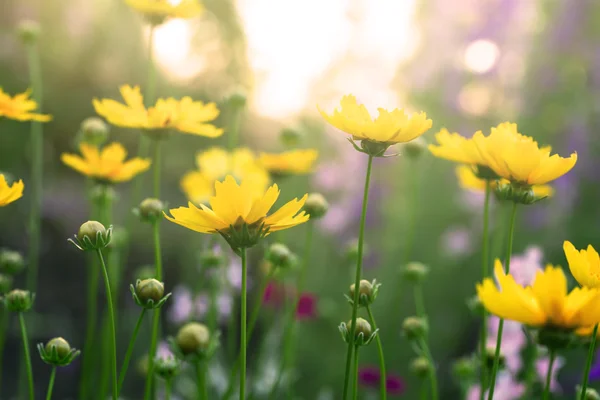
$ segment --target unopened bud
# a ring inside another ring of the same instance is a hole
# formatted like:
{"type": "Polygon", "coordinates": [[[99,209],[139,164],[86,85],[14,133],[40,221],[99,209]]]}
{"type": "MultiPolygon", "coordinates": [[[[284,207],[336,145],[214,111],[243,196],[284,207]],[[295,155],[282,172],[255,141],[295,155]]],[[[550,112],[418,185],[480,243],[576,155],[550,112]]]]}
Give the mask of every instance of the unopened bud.
{"type": "Polygon", "coordinates": [[[404,153],[408,157],[412,159],[416,159],[420,157],[427,148],[427,144],[425,140],[421,137],[417,137],[411,141],[404,143],[402,147],[404,153]]]}
{"type": "Polygon", "coordinates": [[[155,360],[154,369],[156,375],[167,381],[171,380],[175,375],[177,375],[180,369],[180,362],[174,356],[170,355],[166,357],[160,357],[155,360]]]}
{"type": "Polygon", "coordinates": [[[295,255],[291,252],[287,246],[281,243],[273,243],[269,248],[266,255],[266,260],[271,263],[273,267],[286,269],[287,268],[293,267],[297,260],[295,255]]]}
{"type": "Polygon", "coordinates": [[[10,275],[0,274],[0,294],[4,294],[10,291],[12,287],[13,283],[13,279],[10,275]]]}
{"type": "Polygon", "coordinates": [[[245,107],[247,99],[245,94],[244,94],[242,90],[239,90],[232,93],[227,100],[227,101],[231,107],[237,108],[241,108],[245,107]]]}
{"type": "Polygon", "coordinates": [[[7,294],[4,299],[6,305],[9,310],[13,312],[25,312],[31,309],[33,303],[34,297],[29,291],[14,289],[7,294]]]}
{"type": "Polygon", "coordinates": [[[96,146],[100,146],[106,142],[108,138],[109,132],[109,126],[101,119],[97,117],[91,117],[86,119],[82,122],[80,127],[81,137],[83,141],[89,144],[96,146]]]}
{"type": "MultiPolygon", "coordinates": [[[[362,318],[357,318],[356,321],[355,328],[354,333],[355,331],[355,340],[358,339],[361,334],[362,334],[365,339],[371,336],[372,334],[372,330],[371,326],[368,321],[362,318]]],[[[347,324],[348,328],[351,328],[352,324],[352,323],[351,319],[347,324]]]]}
{"type": "Polygon", "coordinates": [[[189,355],[187,354],[198,353],[207,350],[210,344],[210,334],[208,328],[204,325],[199,323],[191,322],[183,326],[179,331],[176,337],[176,344],[183,355],[189,355]]]}
{"type": "Polygon", "coordinates": [[[285,146],[289,147],[293,147],[297,146],[300,142],[302,138],[302,134],[297,130],[289,128],[284,128],[280,133],[280,140],[285,146]]]}
{"type": "Polygon", "coordinates": [[[71,348],[70,344],[62,337],[58,337],[51,340],[44,346],[41,343],[37,345],[40,356],[45,363],[55,366],[65,366],[71,363],[80,353],[78,350],[71,348]]]}
{"type": "MultiPolygon", "coordinates": [[[[591,388],[588,387],[583,398],[585,400],[600,400],[600,395],[595,389],[591,388]]],[[[581,393],[582,389],[581,386],[577,385],[576,390],[577,395],[576,399],[581,399],[581,393]]]]}
{"type": "Polygon", "coordinates": [[[19,23],[17,30],[18,35],[24,44],[29,45],[35,43],[40,33],[40,26],[38,22],[30,20],[24,20],[19,23]]]}
{"type": "Polygon", "coordinates": [[[109,244],[112,236],[112,228],[106,229],[99,221],[88,221],[82,224],[74,240],[70,240],[73,244],[81,250],[98,250],[104,248],[109,244]]]}
{"type": "Polygon", "coordinates": [[[402,273],[404,278],[408,281],[416,283],[422,282],[428,274],[428,267],[423,264],[419,262],[410,262],[403,268],[402,273]]]}
{"type": "Polygon", "coordinates": [[[136,293],[140,300],[144,303],[146,303],[151,300],[155,303],[162,299],[164,292],[164,284],[155,279],[145,279],[143,280],[138,280],[136,283],[136,293]]]}
{"type": "MultiPolygon", "coordinates": [[[[495,360],[496,355],[495,357],[496,350],[495,346],[486,346],[485,359],[485,363],[486,363],[485,367],[490,370],[492,371],[495,360]]],[[[499,361],[498,365],[499,369],[500,369],[504,368],[505,364],[505,358],[504,354],[500,351],[498,358],[499,356],[499,361]]]]}
{"type": "Polygon", "coordinates": [[[200,252],[199,259],[200,266],[204,269],[208,269],[217,268],[226,264],[227,259],[221,251],[216,251],[213,249],[208,249],[200,252]]]}
{"type": "Polygon", "coordinates": [[[416,340],[425,337],[428,333],[428,325],[425,319],[418,317],[412,316],[405,319],[402,324],[402,329],[405,336],[410,340],[416,340]]]}
{"type": "Polygon", "coordinates": [[[19,252],[6,249],[2,249],[0,252],[0,272],[9,275],[15,275],[22,271],[25,265],[24,260],[22,256],[19,252]]]}
{"type": "Polygon", "coordinates": [[[427,358],[423,357],[418,357],[413,359],[411,363],[410,369],[413,374],[419,378],[423,378],[427,377],[430,373],[432,369],[431,364],[427,358]]]}
{"type": "Polygon", "coordinates": [[[459,359],[454,362],[453,367],[453,372],[455,376],[459,381],[464,382],[470,382],[475,375],[477,370],[477,366],[473,359],[465,357],[459,359]]]}
{"type": "MultiPolygon", "coordinates": [[[[372,283],[364,279],[359,282],[359,289],[358,296],[359,306],[366,307],[373,303],[376,299],[378,294],[379,288],[382,284],[378,284],[374,279],[372,283]]],[[[352,284],[350,287],[348,296],[346,296],[350,304],[354,304],[355,294],[355,284],[352,284]]]]}
{"type": "Polygon", "coordinates": [[[141,202],[139,208],[138,207],[140,217],[143,221],[153,223],[160,219],[163,215],[164,205],[162,201],[158,199],[152,198],[147,198],[141,202]]]}
{"type": "Polygon", "coordinates": [[[310,193],[307,198],[304,205],[304,211],[309,215],[311,219],[318,219],[324,216],[329,208],[329,204],[322,194],[318,193],[310,193]]]}

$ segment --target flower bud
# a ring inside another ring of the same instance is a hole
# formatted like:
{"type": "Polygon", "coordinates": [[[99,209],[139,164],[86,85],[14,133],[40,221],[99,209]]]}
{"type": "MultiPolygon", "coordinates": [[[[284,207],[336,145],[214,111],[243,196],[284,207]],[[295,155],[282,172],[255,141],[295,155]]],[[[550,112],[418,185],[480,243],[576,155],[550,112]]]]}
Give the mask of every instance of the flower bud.
{"type": "Polygon", "coordinates": [[[412,159],[416,159],[420,157],[427,148],[427,144],[425,140],[421,137],[417,137],[411,141],[407,142],[402,145],[403,153],[408,157],[412,159]]]}
{"type": "Polygon", "coordinates": [[[62,337],[58,337],[50,340],[45,346],[45,350],[50,353],[53,348],[56,350],[58,357],[63,358],[69,354],[71,348],[68,342],[62,337]]]}
{"type": "Polygon", "coordinates": [[[300,143],[303,136],[299,131],[289,128],[284,128],[280,133],[279,137],[282,144],[288,147],[295,147],[300,143]]]}
{"type": "Polygon", "coordinates": [[[151,300],[155,303],[159,301],[163,297],[164,293],[164,284],[155,279],[146,279],[142,280],[138,280],[136,283],[135,291],[140,300],[144,303],[146,303],[151,300]]]}
{"type": "Polygon", "coordinates": [[[13,284],[13,280],[11,276],[2,274],[0,274],[0,294],[8,293],[11,289],[13,284]]]}
{"type": "Polygon", "coordinates": [[[112,235],[112,227],[106,229],[99,221],[88,221],[82,224],[75,238],[75,240],[69,239],[73,244],[81,250],[98,250],[107,246],[110,242],[112,235]]]}
{"type": "MultiPolygon", "coordinates": [[[[352,262],[355,262],[358,257],[358,239],[352,239],[346,243],[345,249],[345,253],[348,260],[352,262]]],[[[363,258],[367,255],[369,250],[368,246],[364,243],[363,244],[363,258]]]]}
{"type": "Polygon", "coordinates": [[[220,251],[215,251],[215,249],[207,249],[200,252],[199,259],[200,266],[204,269],[209,269],[216,268],[226,265],[227,259],[224,254],[220,251]]]}
{"type": "Polygon", "coordinates": [[[410,369],[413,374],[419,378],[425,378],[430,374],[432,367],[428,359],[424,357],[418,357],[413,359],[410,366],[410,369]]]}
{"type": "Polygon", "coordinates": [[[30,20],[24,20],[19,23],[17,29],[17,33],[19,37],[24,44],[29,45],[35,43],[40,33],[40,26],[38,22],[30,20]]]}
{"type": "Polygon", "coordinates": [[[428,274],[428,267],[423,264],[419,262],[410,262],[403,268],[402,272],[403,276],[406,280],[410,282],[417,283],[422,282],[428,274]]]}
{"type": "Polygon", "coordinates": [[[154,198],[147,198],[141,202],[139,206],[139,216],[143,221],[152,223],[155,222],[162,217],[162,213],[164,209],[164,205],[162,201],[158,199],[154,198]]]}
{"type": "MultiPolygon", "coordinates": [[[[355,341],[358,340],[360,335],[362,334],[365,339],[371,336],[372,334],[372,330],[371,326],[368,321],[362,318],[357,318],[356,320],[355,331],[355,341]]],[[[347,325],[350,329],[352,325],[352,323],[351,319],[347,324],[347,325]]]]}
{"type": "Polygon", "coordinates": [[[285,244],[279,243],[273,243],[269,248],[266,255],[266,260],[272,264],[271,268],[281,268],[285,269],[293,267],[297,260],[296,257],[289,249],[285,244]]]}
{"type": "Polygon", "coordinates": [[[356,318],[356,323],[353,335],[353,338],[351,335],[352,321],[351,320],[346,323],[342,322],[338,328],[341,334],[344,341],[349,344],[352,339],[355,346],[360,346],[367,345],[374,339],[377,334],[378,330],[373,333],[371,326],[368,321],[367,321],[362,318],[356,318]]]}
{"type": "Polygon", "coordinates": [[[184,356],[189,354],[202,352],[208,349],[210,344],[210,334],[208,328],[204,325],[199,323],[191,322],[184,325],[179,331],[176,337],[176,343],[179,349],[184,356]]]}
{"type": "Polygon", "coordinates": [[[422,318],[413,316],[405,318],[402,324],[402,329],[405,336],[410,340],[416,340],[425,337],[428,333],[428,323],[422,318]]]}
{"type": "Polygon", "coordinates": [[[461,382],[470,382],[475,375],[477,371],[477,365],[472,358],[463,357],[455,361],[453,365],[453,372],[455,377],[461,382]]]}
{"type": "MultiPolygon", "coordinates": [[[[585,397],[584,395],[583,399],[588,400],[600,400],[600,395],[595,389],[591,388],[587,387],[589,388],[586,388],[585,397]]],[[[582,387],[578,384],[576,388],[577,399],[582,399],[581,395],[582,387]]]]}
{"type": "Polygon", "coordinates": [[[329,204],[322,194],[318,193],[310,193],[307,198],[304,205],[304,211],[309,215],[311,219],[318,219],[324,216],[329,208],[329,204]]]}
{"type": "Polygon", "coordinates": [[[25,264],[22,255],[18,252],[6,249],[2,249],[0,252],[0,272],[10,275],[16,275],[24,269],[25,264]]]}
{"type": "Polygon", "coordinates": [[[227,101],[231,107],[236,108],[241,108],[245,107],[247,99],[245,94],[244,94],[242,90],[239,90],[234,92],[228,97],[227,101]]]}
{"type": "Polygon", "coordinates": [[[81,137],[84,142],[90,144],[94,146],[100,146],[106,142],[108,138],[109,132],[109,126],[101,119],[97,117],[89,117],[82,122],[80,127],[81,137]]]}
{"type": "Polygon", "coordinates": [[[171,380],[173,377],[177,375],[180,369],[180,362],[174,356],[170,355],[165,357],[160,357],[155,360],[154,367],[155,374],[163,379],[167,381],[171,380]]]}
{"type": "MultiPolygon", "coordinates": [[[[359,284],[359,291],[358,296],[359,306],[364,307],[368,306],[374,302],[377,297],[380,285],[374,280],[370,282],[366,280],[361,280],[359,284]]],[[[355,292],[355,284],[352,284],[350,287],[348,296],[346,296],[350,304],[354,304],[355,292]]]]}
{"type": "Polygon", "coordinates": [[[70,344],[66,340],[61,337],[58,337],[50,340],[45,346],[41,343],[37,345],[40,356],[45,363],[55,366],[65,366],[71,363],[80,353],[80,351],[71,348],[70,344]]]}
{"type": "Polygon", "coordinates": [[[34,296],[28,291],[18,289],[14,289],[7,294],[4,299],[6,307],[13,312],[25,312],[31,309],[33,304],[34,296]]]}
{"type": "MultiPolygon", "coordinates": [[[[486,346],[485,359],[485,363],[486,363],[485,367],[490,370],[492,371],[495,360],[495,354],[496,350],[495,345],[491,345],[493,346],[486,346]]],[[[499,354],[499,365],[498,363],[499,369],[500,369],[504,368],[505,364],[505,357],[504,355],[501,351],[499,354]]]]}

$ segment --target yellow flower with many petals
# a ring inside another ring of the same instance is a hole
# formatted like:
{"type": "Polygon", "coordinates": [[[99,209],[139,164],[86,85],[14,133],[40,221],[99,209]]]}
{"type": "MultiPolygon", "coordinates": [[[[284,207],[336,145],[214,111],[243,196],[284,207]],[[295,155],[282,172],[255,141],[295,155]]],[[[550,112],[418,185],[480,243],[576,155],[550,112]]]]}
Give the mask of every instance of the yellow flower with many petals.
{"type": "Polygon", "coordinates": [[[318,156],[318,151],[314,149],[298,149],[276,154],[272,153],[261,153],[259,160],[260,162],[269,172],[277,174],[304,174],[312,172],[314,164],[318,156]]]}
{"type": "Polygon", "coordinates": [[[485,138],[481,131],[476,132],[472,138],[467,138],[455,132],[451,134],[446,128],[442,128],[435,136],[438,145],[430,144],[428,147],[432,154],[437,157],[464,164],[485,166],[486,162],[482,156],[474,141],[475,136],[480,139],[485,138]]]}
{"type": "Polygon", "coordinates": [[[16,182],[9,186],[4,175],[0,174],[0,206],[5,206],[13,202],[22,197],[23,192],[24,188],[24,184],[22,180],[16,182]]]}
{"type": "MultiPolygon", "coordinates": [[[[460,186],[464,189],[476,191],[484,191],[486,186],[486,180],[477,177],[473,167],[466,165],[461,165],[456,168],[456,173],[460,186]]],[[[551,197],[554,193],[554,189],[549,185],[536,185],[532,187],[534,196],[538,198],[551,197]]],[[[491,181],[491,190],[495,189],[497,185],[497,181],[491,181]]],[[[505,180],[501,180],[500,183],[509,183],[505,180]]]]}
{"type": "Polygon", "coordinates": [[[244,148],[239,148],[230,153],[223,149],[215,147],[197,154],[196,161],[199,170],[187,172],[181,180],[181,187],[188,199],[194,203],[206,203],[210,197],[214,195],[215,182],[222,180],[228,175],[232,175],[237,181],[245,181],[254,192],[258,195],[263,194],[270,182],[268,171],[260,165],[251,150],[244,148]]]}
{"type": "Polygon", "coordinates": [[[592,245],[588,245],[587,249],[577,250],[570,241],[565,241],[563,245],[563,249],[569,265],[570,271],[580,285],[587,287],[600,288],[600,257],[598,253],[592,245]]]}
{"type": "Polygon", "coordinates": [[[0,88],[0,117],[4,117],[15,120],[24,121],[30,121],[28,120],[43,122],[49,121],[53,118],[49,115],[33,113],[37,107],[36,101],[30,99],[30,92],[29,90],[23,93],[18,94],[12,97],[0,88]]]}
{"type": "Polygon", "coordinates": [[[550,147],[539,147],[538,143],[531,138],[518,133],[516,124],[508,123],[503,123],[492,129],[490,136],[486,138],[480,137],[473,138],[485,161],[487,166],[498,175],[514,184],[526,186],[545,184],[554,180],[570,171],[577,161],[577,154],[573,153],[570,157],[564,158],[557,155],[550,155],[550,147]]]}
{"type": "Polygon", "coordinates": [[[308,195],[299,200],[295,199],[287,203],[271,215],[267,215],[278,198],[280,193],[276,183],[258,196],[255,191],[245,180],[238,184],[232,175],[228,175],[223,182],[216,181],[215,186],[215,196],[211,197],[209,202],[210,208],[200,203],[200,209],[189,202],[188,206],[169,210],[172,217],[166,214],[166,218],[170,221],[197,232],[210,234],[219,233],[225,238],[234,250],[253,246],[258,240],[271,232],[287,229],[307,221],[310,217],[301,210],[308,195]]]}
{"type": "Polygon", "coordinates": [[[80,146],[80,150],[83,157],[74,154],[62,153],[61,158],[63,163],[84,175],[100,181],[113,183],[131,180],[135,176],[145,171],[149,168],[151,163],[149,159],[134,158],[125,162],[127,153],[123,146],[118,143],[113,143],[106,146],[100,151],[98,147],[83,142],[80,146]]]}
{"type": "Polygon", "coordinates": [[[162,23],[167,18],[180,18],[187,19],[195,17],[202,13],[204,9],[198,0],[183,0],[176,2],[165,0],[126,0],[127,4],[145,17],[148,18],[151,23],[158,24],[162,23]]]}
{"type": "Polygon", "coordinates": [[[485,308],[491,313],[501,318],[516,321],[529,326],[538,327],[549,327],[570,330],[592,326],[600,321],[600,290],[587,288],[576,288],[567,294],[567,280],[561,268],[548,265],[544,271],[538,271],[532,286],[523,287],[517,284],[511,275],[506,275],[499,260],[495,262],[495,273],[499,288],[498,289],[491,278],[486,278],[482,283],[477,285],[478,296],[485,308]]]}
{"type": "Polygon", "coordinates": [[[224,131],[207,122],[212,121],[218,117],[219,111],[215,103],[205,103],[198,101],[194,101],[189,97],[184,97],[179,100],[172,98],[158,99],[155,105],[146,109],[143,103],[143,98],[138,86],[132,87],[126,84],[119,89],[125,102],[124,104],[111,99],[93,100],[95,111],[113,125],[122,127],[142,129],[153,138],[161,138],[172,129],[185,133],[215,138],[221,135],[224,131]]]}
{"type": "MultiPolygon", "coordinates": [[[[408,142],[420,136],[432,127],[432,121],[422,112],[409,116],[401,109],[395,109],[391,111],[382,108],[378,109],[379,113],[378,117],[373,119],[364,105],[358,104],[354,95],[346,95],[341,100],[341,108],[335,109],[331,115],[324,112],[321,108],[316,106],[323,118],[330,124],[348,134],[355,140],[367,141],[366,145],[374,143],[384,145],[381,154],[392,144],[408,142]]],[[[369,149],[365,149],[365,143],[362,143],[363,150],[372,154],[369,149]]]]}

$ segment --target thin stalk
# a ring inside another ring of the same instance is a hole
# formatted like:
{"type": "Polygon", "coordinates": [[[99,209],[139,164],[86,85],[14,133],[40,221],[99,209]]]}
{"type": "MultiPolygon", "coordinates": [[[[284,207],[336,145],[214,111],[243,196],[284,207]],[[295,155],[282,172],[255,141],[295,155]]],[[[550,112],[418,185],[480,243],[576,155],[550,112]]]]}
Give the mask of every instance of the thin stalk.
{"type": "MultiPolygon", "coordinates": [[[[367,207],[368,209],[368,199],[370,179],[372,166],[373,156],[369,155],[367,165],[362,207],[358,241],[356,274],[355,279],[355,288],[359,288],[361,279],[363,252],[364,235],[367,207]]],[[[348,393],[348,387],[350,376],[350,369],[354,344],[354,335],[351,333],[347,349],[344,385],[343,394],[343,399],[346,400],[348,393]]],[[[359,297],[359,290],[355,290],[350,330],[353,334],[355,330],[359,297]]]]}
{"type": "Polygon", "coordinates": [[[27,372],[28,386],[29,400],[35,400],[33,374],[30,354],[29,349],[29,343],[28,338],[25,321],[24,317],[22,312],[18,312],[21,331],[22,339],[27,372]]]}
{"type": "MultiPolygon", "coordinates": [[[[504,320],[500,318],[499,324],[496,345],[493,367],[491,375],[489,392],[488,395],[488,400],[493,400],[493,397],[496,379],[500,358],[500,352],[503,330],[504,320]]],[[[507,249],[505,259],[505,272],[507,275],[510,271],[510,264],[514,235],[514,229],[516,218],[517,203],[514,201],[511,213],[507,249]]]]}
{"type": "MultiPolygon", "coordinates": [[[[482,251],[482,280],[489,276],[489,213],[489,208],[491,188],[491,184],[489,180],[486,180],[483,216],[482,251]]],[[[480,336],[480,355],[481,359],[480,378],[480,400],[484,400],[485,396],[486,367],[484,368],[486,361],[486,348],[487,326],[487,314],[484,308],[482,314],[482,320],[480,336]]]]}
{"type": "Polygon", "coordinates": [[[581,393],[580,400],[586,400],[586,394],[589,376],[593,359],[595,352],[596,343],[598,330],[598,324],[596,324],[593,330],[591,342],[589,347],[585,370],[583,377],[583,381],[581,389],[581,393]]]}
{"type": "Polygon", "coordinates": [[[2,366],[3,355],[6,339],[6,334],[9,317],[8,319],[8,311],[5,307],[0,310],[0,387],[2,387],[1,377],[2,377],[2,366]]]}
{"type": "Polygon", "coordinates": [[[55,379],[56,371],[57,366],[53,366],[52,369],[51,373],[48,387],[47,391],[46,400],[51,400],[53,389],[55,379]]]}
{"type": "Polygon", "coordinates": [[[228,148],[230,152],[238,145],[239,139],[239,132],[241,121],[242,112],[243,108],[242,107],[234,106],[232,111],[231,120],[231,125],[229,130],[228,141],[228,148]]]}
{"type": "Polygon", "coordinates": [[[432,357],[427,341],[422,338],[420,340],[420,346],[422,350],[430,365],[430,371],[429,376],[431,392],[433,400],[438,400],[438,389],[436,371],[433,357],[432,357]]]}
{"type": "Polygon", "coordinates": [[[246,372],[246,349],[247,345],[246,330],[247,328],[246,323],[247,293],[247,270],[246,249],[242,247],[241,251],[242,273],[241,303],[241,309],[240,328],[241,332],[240,343],[240,352],[241,356],[240,363],[241,370],[240,379],[240,386],[239,391],[240,393],[239,400],[245,400],[246,372]]]}
{"type": "Polygon", "coordinates": [[[117,395],[120,394],[124,381],[135,344],[140,327],[146,312],[146,308],[142,308],[142,310],[136,324],[126,352],[120,372],[119,376],[118,385],[117,395]]]}
{"type": "Polygon", "coordinates": [[[428,394],[428,387],[425,379],[421,379],[420,399],[421,400],[427,400],[428,394]]]}
{"type": "Polygon", "coordinates": [[[153,166],[153,196],[158,199],[160,198],[161,166],[161,140],[154,140],[154,158],[152,162],[153,166]]]}
{"type": "Polygon", "coordinates": [[[537,344],[533,341],[529,341],[532,349],[532,353],[529,360],[528,364],[526,368],[526,390],[524,395],[526,399],[531,392],[532,394],[537,375],[536,366],[537,355],[538,351],[537,348],[537,344]]]}
{"type": "Polygon", "coordinates": [[[171,381],[172,380],[168,379],[166,380],[165,381],[165,400],[170,400],[171,396],[171,381]]]}
{"type": "Polygon", "coordinates": [[[203,400],[208,400],[208,389],[206,375],[206,366],[201,364],[203,363],[199,361],[195,363],[196,376],[198,396],[198,399],[203,400]]]}
{"type": "MultiPolygon", "coordinates": [[[[148,373],[146,378],[145,393],[144,399],[149,400],[152,396],[152,389],[154,373],[153,374],[154,362],[157,346],[160,317],[160,309],[155,309],[153,314],[151,342],[148,357],[148,373]]],[[[155,251],[155,257],[156,279],[162,282],[162,260],[160,242],[160,225],[159,220],[153,223],[153,235],[155,251]]]]}
{"type": "Polygon", "coordinates": [[[414,284],[413,292],[416,311],[418,317],[423,318],[425,317],[425,308],[423,295],[422,288],[421,284],[417,282],[417,283],[414,284]]]}
{"type": "Polygon", "coordinates": [[[108,273],[101,250],[97,248],[97,254],[101,264],[105,285],[108,306],[111,323],[112,343],[112,386],[113,400],[117,400],[118,396],[117,391],[118,391],[117,378],[117,359],[116,338],[115,315],[109,278],[108,273]]]}
{"type": "MultiPolygon", "coordinates": [[[[419,174],[413,172],[409,174],[409,186],[407,191],[408,195],[406,210],[409,210],[408,214],[408,218],[406,222],[406,231],[405,242],[402,267],[412,260],[411,259],[416,225],[416,215],[417,217],[416,209],[418,206],[418,188],[420,180],[419,178],[419,174]]],[[[416,163],[416,160],[412,160],[408,160],[411,164],[416,163]]]]}
{"type": "Polygon", "coordinates": [[[353,399],[356,400],[358,399],[358,380],[359,358],[359,346],[355,346],[354,352],[354,356],[353,377],[353,399]]]}
{"type": "MultiPolygon", "coordinates": [[[[550,387],[552,375],[552,372],[556,354],[555,350],[550,350],[550,358],[547,372],[543,399],[546,400],[550,399],[550,387]]],[[[585,394],[585,391],[581,392],[585,394]]]]}
{"type": "MultiPolygon", "coordinates": [[[[387,390],[386,381],[387,377],[386,372],[386,368],[383,349],[380,336],[378,333],[375,338],[377,345],[378,351],[380,367],[380,399],[385,400],[387,397],[387,390]]],[[[377,331],[377,325],[370,306],[367,304],[366,309],[373,331],[377,331]]]]}

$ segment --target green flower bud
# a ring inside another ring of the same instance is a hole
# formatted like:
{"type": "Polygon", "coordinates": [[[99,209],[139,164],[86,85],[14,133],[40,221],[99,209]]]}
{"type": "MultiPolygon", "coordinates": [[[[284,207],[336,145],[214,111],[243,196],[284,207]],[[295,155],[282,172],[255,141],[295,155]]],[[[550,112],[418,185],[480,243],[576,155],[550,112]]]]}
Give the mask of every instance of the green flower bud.
{"type": "Polygon", "coordinates": [[[287,269],[292,267],[296,264],[297,260],[296,256],[292,253],[286,245],[281,243],[274,243],[268,248],[266,256],[266,261],[272,264],[271,267],[287,269]]]}
{"type": "Polygon", "coordinates": [[[416,340],[425,337],[428,333],[428,325],[425,319],[418,317],[412,316],[405,319],[402,324],[402,329],[405,336],[410,340],[416,340]]]}
{"type": "Polygon", "coordinates": [[[239,90],[234,92],[228,97],[227,101],[230,106],[237,109],[245,107],[247,99],[245,94],[244,94],[242,90],[239,90]]]}
{"type": "Polygon", "coordinates": [[[405,280],[410,282],[417,283],[422,282],[428,274],[428,267],[423,264],[419,262],[409,262],[402,270],[402,274],[405,280]]]}
{"type": "Polygon", "coordinates": [[[322,194],[318,193],[310,193],[307,198],[304,205],[304,211],[309,214],[311,219],[318,219],[324,216],[329,208],[329,204],[322,194]]]}
{"type": "Polygon", "coordinates": [[[92,250],[98,250],[104,248],[110,243],[112,235],[112,227],[106,229],[99,221],[87,221],[86,223],[82,224],[74,240],[69,238],[69,241],[81,250],[87,251],[92,250]]]}
{"type": "Polygon", "coordinates": [[[148,302],[150,300],[157,302],[163,297],[164,293],[164,284],[155,279],[146,279],[144,280],[138,280],[136,284],[136,293],[140,300],[144,303],[148,302]]]}
{"type": "Polygon", "coordinates": [[[138,210],[138,215],[143,221],[153,223],[162,218],[164,208],[164,204],[161,200],[153,198],[147,198],[140,203],[138,210]]]}
{"type": "Polygon", "coordinates": [[[227,259],[223,253],[216,251],[212,249],[208,249],[200,252],[199,258],[199,262],[202,268],[210,269],[219,267],[225,265],[227,259]]]}
{"type": "MultiPolygon", "coordinates": [[[[371,326],[368,321],[362,318],[358,318],[356,319],[355,330],[355,340],[358,339],[361,334],[366,338],[372,335],[372,330],[371,326]]],[[[350,319],[347,324],[350,328],[352,323],[352,322],[350,319]]]]}
{"type": "Polygon", "coordinates": [[[31,309],[34,300],[34,296],[28,291],[18,289],[14,289],[7,294],[4,299],[6,307],[13,312],[25,312],[31,309]]]}
{"type": "Polygon", "coordinates": [[[463,382],[470,382],[476,374],[477,370],[477,363],[471,358],[464,357],[455,361],[453,365],[453,372],[458,381],[463,382]]]}
{"type": "MultiPolygon", "coordinates": [[[[368,306],[374,302],[377,297],[380,285],[374,279],[372,283],[366,280],[361,280],[359,284],[359,291],[358,296],[359,306],[364,307],[368,306]]],[[[350,304],[354,304],[355,292],[355,284],[352,284],[349,289],[349,293],[346,297],[350,304]]]]}
{"type": "Polygon", "coordinates": [[[6,249],[2,249],[0,252],[0,272],[10,275],[15,275],[22,271],[25,265],[24,260],[22,256],[19,252],[6,249]]]}
{"type": "Polygon", "coordinates": [[[355,148],[362,152],[375,157],[384,157],[386,150],[390,147],[392,143],[388,143],[372,141],[371,140],[363,139],[360,143],[360,148],[353,142],[355,148]]]}
{"type": "Polygon", "coordinates": [[[11,289],[13,284],[13,279],[12,277],[8,275],[0,274],[0,294],[8,293],[11,289]]]}
{"type": "MultiPolygon", "coordinates": [[[[359,287],[359,296],[364,295],[368,297],[372,296],[373,292],[373,285],[367,280],[362,279],[364,280],[360,280],[359,287]]],[[[350,285],[350,297],[353,298],[355,297],[355,284],[350,285]]]]}
{"type": "Polygon", "coordinates": [[[101,119],[97,117],[89,117],[84,120],[81,124],[80,129],[82,140],[87,143],[95,146],[99,146],[103,144],[107,141],[109,133],[109,126],[101,119]]]}
{"type": "MultiPolygon", "coordinates": [[[[358,239],[352,239],[346,243],[345,250],[346,258],[351,262],[355,262],[358,257],[358,239]]],[[[369,250],[368,246],[364,243],[363,244],[363,258],[367,255],[369,250]]]]}
{"type": "Polygon", "coordinates": [[[279,137],[282,144],[289,148],[297,146],[300,143],[303,136],[299,131],[289,128],[284,128],[280,133],[279,137]]]}
{"type": "MultiPolygon", "coordinates": [[[[600,395],[595,389],[591,388],[587,387],[589,388],[586,388],[585,396],[583,398],[586,400],[600,400],[600,395]]],[[[581,399],[581,395],[582,387],[579,385],[577,385],[576,390],[576,397],[577,399],[581,399]]]]}
{"type": "Polygon", "coordinates": [[[427,144],[425,140],[421,137],[417,137],[411,141],[403,144],[402,147],[403,153],[408,157],[412,159],[416,159],[420,157],[424,152],[427,148],[427,144]]]}
{"type": "MultiPolygon", "coordinates": [[[[491,345],[493,346],[486,346],[485,361],[485,366],[488,370],[492,370],[493,368],[494,363],[495,359],[495,354],[496,350],[495,345],[491,345]]],[[[503,369],[505,366],[505,357],[504,355],[501,351],[499,354],[499,369],[503,369]]]]}
{"type": "Polygon", "coordinates": [[[71,348],[68,342],[62,337],[52,339],[46,344],[45,349],[47,352],[51,352],[52,348],[55,348],[57,355],[61,358],[65,357],[70,353],[71,348]]]}
{"type": "Polygon", "coordinates": [[[426,377],[431,373],[432,367],[428,359],[424,357],[418,357],[413,359],[411,363],[410,368],[411,372],[417,377],[422,379],[426,377]]]}
{"type": "MultiPolygon", "coordinates": [[[[357,318],[355,327],[353,335],[354,337],[354,346],[360,346],[367,345],[374,339],[377,334],[378,330],[373,333],[372,328],[368,321],[362,318],[357,318]]],[[[352,322],[351,320],[346,323],[342,322],[338,328],[341,334],[344,341],[348,343],[352,340],[351,333],[352,322]]]]}
{"type": "Polygon", "coordinates": [[[19,37],[24,44],[29,45],[35,43],[40,33],[40,26],[38,22],[30,20],[24,20],[19,23],[17,29],[17,33],[19,37]]]}
{"type": "Polygon", "coordinates": [[[181,363],[174,356],[170,355],[166,357],[160,357],[155,360],[154,367],[155,374],[165,380],[169,381],[175,376],[179,373],[181,363]]]}
{"type": "Polygon", "coordinates": [[[40,343],[37,346],[40,356],[45,363],[55,366],[65,366],[71,363],[81,352],[72,348],[67,341],[61,337],[58,337],[50,340],[45,346],[40,343]]]}
{"type": "Polygon", "coordinates": [[[210,334],[208,328],[204,325],[199,323],[191,322],[184,325],[179,331],[176,337],[176,343],[179,349],[184,356],[194,353],[198,353],[208,350],[210,343],[210,334]]]}

